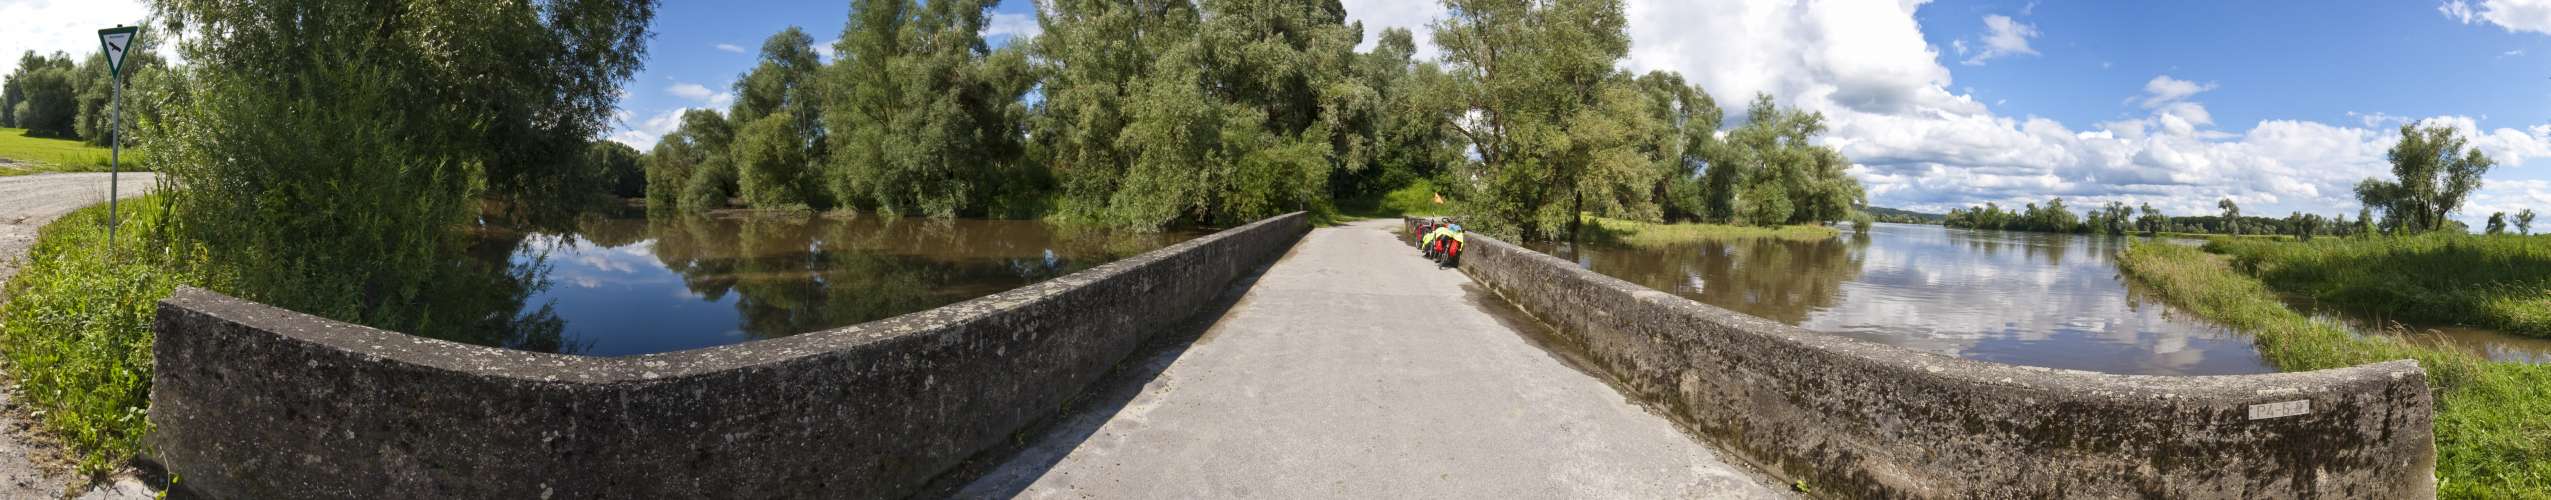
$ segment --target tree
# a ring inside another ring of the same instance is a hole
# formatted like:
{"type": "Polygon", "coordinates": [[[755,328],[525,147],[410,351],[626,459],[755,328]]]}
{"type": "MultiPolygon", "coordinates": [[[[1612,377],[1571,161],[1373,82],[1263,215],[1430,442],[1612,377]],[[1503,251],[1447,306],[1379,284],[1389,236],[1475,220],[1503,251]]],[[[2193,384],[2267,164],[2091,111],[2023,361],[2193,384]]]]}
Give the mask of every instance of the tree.
{"type": "Polygon", "coordinates": [[[2356,233],[2360,236],[2365,237],[2370,237],[2377,234],[2374,218],[2372,212],[2372,208],[2370,206],[2360,208],[2357,221],[2356,233]]]}
{"type": "Polygon", "coordinates": [[[1629,121],[1644,114],[1638,93],[1612,91],[1630,80],[1612,69],[1628,50],[1623,6],[1616,0],[1537,1],[1523,0],[1446,0],[1449,14],[1432,27],[1451,81],[1448,91],[1460,104],[1443,118],[1471,147],[1477,159],[1473,167],[1485,190],[1473,207],[1491,223],[1510,226],[1525,237],[1548,237],[1574,233],[1591,190],[1600,196],[1617,191],[1650,188],[1655,170],[1638,151],[1634,131],[1642,127],[1629,121]],[[1579,131],[1592,140],[1575,140],[1579,131]]]}
{"type": "Polygon", "coordinates": [[[2226,198],[2219,201],[2218,208],[2224,211],[2222,216],[2225,221],[2226,230],[2230,235],[2242,235],[2242,225],[2240,219],[2240,210],[2237,204],[2230,198],[2226,198]]]}
{"type": "Polygon", "coordinates": [[[2454,129],[2441,125],[2422,128],[2412,124],[2400,127],[2401,139],[2387,154],[2396,180],[2390,181],[2369,178],[2357,184],[2356,195],[2365,205],[2383,209],[2387,221],[2396,221],[2401,228],[2410,232],[2434,231],[2446,228],[2450,214],[2458,211],[2466,196],[2481,186],[2483,176],[2495,163],[2476,148],[2465,153],[2466,140],[2458,136],[2454,129]]]}
{"type": "Polygon", "coordinates": [[[2507,228],[2507,215],[2503,212],[2493,212],[2486,222],[2486,234],[2491,235],[2497,235],[2504,234],[2507,228]]]}
{"type": "Polygon", "coordinates": [[[588,167],[584,177],[595,181],[600,190],[618,198],[632,198],[646,196],[648,175],[643,167],[641,153],[629,146],[618,142],[605,140],[593,143],[587,150],[584,163],[588,167]]]}
{"type": "MultiPolygon", "coordinates": [[[[153,5],[167,32],[219,34],[185,38],[179,49],[188,63],[187,92],[171,99],[169,118],[144,146],[161,170],[173,247],[190,249],[224,293],[331,318],[444,338],[496,331],[520,318],[487,314],[484,300],[520,299],[524,287],[495,288],[454,277],[480,276],[508,284],[527,269],[463,258],[462,228],[474,219],[478,196],[570,180],[619,99],[619,85],[638,69],[653,1],[562,0],[533,4],[443,0],[379,3],[296,0],[237,2],[166,0],[153,5]]],[[[547,342],[514,337],[505,344],[547,342]]]]}
{"type": "Polygon", "coordinates": [[[2148,203],[2142,203],[2139,209],[2143,215],[2138,220],[2138,226],[2144,230],[2149,237],[2157,237],[2159,232],[2163,231],[2168,223],[2168,218],[2148,203]]]}
{"type": "Polygon", "coordinates": [[[680,210],[696,211],[723,207],[732,191],[733,169],[728,157],[734,134],[724,116],[717,112],[703,109],[691,109],[684,112],[675,131],[664,136],[645,160],[647,205],[650,213],[662,214],[680,210]]]}
{"type": "Polygon", "coordinates": [[[2528,208],[2520,211],[2515,215],[2514,222],[2515,226],[2521,234],[2530,236],[2530,226],[2535,217],[2535,213],[2532,209],[2528,208]]]}
{"type": "Polygon", "coordinates": [[[31,51],[21,57],[19,67],[8,76],[6,95],[12,126],[27,129],[30,135],[59,138],[77,138],[76,122],[79,92],[77,67],[67,55],[59,53],[49,56],[39,56],[31,51]]]}
{"type": "MultiPolygon", "coordinates": [[[[1447,118],[1456,104],[1442,90],[1450,83],[1438,62],[1414,60],[1417,42],[1409,30],[1402,28],[1383,29],[1372,51],[1359,55],[1354,70],[1365,86],[1378,93],[1374,111],[1362,119],[1350,122],[1347,126],[1370,138],[1370,153],[1367,168],[1352,171],[1341,169],[1330,187],[1342,197],[1366,196],[1397,189],[1422,180],[1433,181],[1451,167],[1464,162],[1464,145],[1449,131],[1447,118]]],[[[1436,186],[1459,187],[1464,183],[1443,179],[1436,186]]]]}
{"type": "Polygon", "coordinates": [[[1019,100],[1034,83],[1024,47],[989,50],[980,35],[994,3],[983,0],[949,0],[916,5],[909,0],[865,0],[857,3],[836,51],[844,57],[830,69],[835,91],[825,107],[835,153],[826,176],[832,193],[844,203],[896,214],[917,213],[938,217],[985,212],[996,201],[1015,202],[1012,192],[1043,187],[1017,182],[1042,177],[1022,168],[1027,107],[1019,100]]]}
{"type": "Polygon", "coordinates": [[[823,158],[825,145],[818,72],[823,66],[812,46],[813,38],[794,25],[768,38],[761,47],[759,63],[735,82],[736,99],[727,119],[736,126],[737,138],[730,156],[738,170],[736,192],[753,208],[828,208],[832,204],[830,194],[820,190],[821,178],[813,159],[823,158]]]}

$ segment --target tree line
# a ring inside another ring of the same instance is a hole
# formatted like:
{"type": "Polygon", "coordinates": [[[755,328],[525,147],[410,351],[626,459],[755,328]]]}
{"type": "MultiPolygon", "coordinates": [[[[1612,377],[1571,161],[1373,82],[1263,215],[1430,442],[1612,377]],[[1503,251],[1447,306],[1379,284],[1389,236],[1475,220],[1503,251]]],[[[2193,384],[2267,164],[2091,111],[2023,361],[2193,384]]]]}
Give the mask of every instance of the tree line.
{"type": "Polygon", "coordinates": [[[1356,52],[1365,35],[1336,0],[1065,0],[1039,4],[1040,35],[992,49],[981,35],[995,1],[854,0],[832,62],[821,61],[805,31],[791,27],[764,41],[757,65],[731,84],[737,98],[729,110],[691,110],[644,158],[647,205],[657,213],[723,208],[846,210],[940,217],[1047,217],[1131,229],[1233,224],[1291,211],[1334,212],[1339,206],[1417,185],[1438,190],[1481,226],[1539,238],[1571,234],[1579,213],[1634,219],[1789,224],[1842,220],[1866,199],[1839,152],[1810,143],[1823,130],[1822,115],[1777,107],[1768,95],[1751,102],[1746,125],[1721,133],[1722,111],[1707,92],[1670,71],[1634,74],[1616,69],[1629,45],[1620,1],[1451,0],[1432,41],[1444,54],[1441,60],[1416,60],[1417,41],[1407,29],[1383,29],[1373,50],[1356,52]]]}
{"type": "MultiPolygon", "coordinates": [[[[2076,214],[2059,197],[2042,206],[2033,202],[2018,210],[2005,209],[1993,203],[1949,211],[1943,222],[1949,227],[2070,233],[2153,234],[2168,232],[2241,235],[2246,234],[2292,235],[2307,241],[2318,236],[2407,235],[2441,231],[2468,232],[2468,226],[2449,218],[2482,183],[2482,177],[2495,163],[2449,127],[2404,125],[2400,129],[2402,140],[2387,152],[2394,179],[2367,178],[2354,188],[2362,207],[2353,222],[2344,214],[2333,216],[2295,212],[2281,219],[2243,215],[2235,200],[2218,200],[2219,216],[2166,216],[2147,203],[2133,209],[2117,201],[2076,214]]],[[[2512,232],[2529,235],[2534,212],[2527,208],[2512,215],[2499,211],[2489,217],[2485,232],[2492,235],[2512,232]]]]}
{"type": "MultiPolygon", "coordinates": [[[[19,57],[18,66],[0,81],[0,127],[25,129],[32,136],[81,140],[99,146],[109,145],[114,87],[105,56],[101,51],[76,60],[68,54],[41,55],[28,50],[19,57]]],[[[123,64],[127,76],[127,122],[133,120],[142,106],[135,106],[138,97],[159,94],[174,82],[165,75],[166,63],[156,54],[157,38],[144,37],[130,52],[123,64]]]]}

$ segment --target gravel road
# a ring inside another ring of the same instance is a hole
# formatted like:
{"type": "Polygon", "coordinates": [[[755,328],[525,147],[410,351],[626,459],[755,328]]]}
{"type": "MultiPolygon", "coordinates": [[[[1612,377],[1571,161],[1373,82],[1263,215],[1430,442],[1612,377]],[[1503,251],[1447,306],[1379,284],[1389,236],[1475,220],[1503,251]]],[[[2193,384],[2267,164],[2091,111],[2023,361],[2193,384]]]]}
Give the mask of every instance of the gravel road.
{"type": "MultiPolygon", "coordinates": [[[[14,276],[42,226],[71,211],[105,201],[109,190],[109,173],[68,173],[0,177],[0,282],[14,276]]],[[[14,379],[0,378],[7,390],[0,390],[0,498],[62,498],[74,496],[66,489],[85,481],[70,473],[58,447],[36,433],[25,409],[17,407],[14,379]]],[[[122,474],[79,492],[78,498],[149,498],[154,494],[130,474],[122,474]]],[[[118,180],[118,197],[129,198],[146,193],[155,183],[151,173],[126,173],[118,180]]]]}

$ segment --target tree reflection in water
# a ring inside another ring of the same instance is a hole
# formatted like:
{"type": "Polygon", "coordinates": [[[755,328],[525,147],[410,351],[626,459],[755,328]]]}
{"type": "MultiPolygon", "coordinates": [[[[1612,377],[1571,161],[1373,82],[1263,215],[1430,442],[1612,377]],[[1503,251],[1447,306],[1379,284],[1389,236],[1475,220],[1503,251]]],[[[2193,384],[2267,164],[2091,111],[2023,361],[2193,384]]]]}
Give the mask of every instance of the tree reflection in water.
{"type": "Polygon", "coordinates": [[[612,355],[657,352],[784,336],[851,325],[946,305],[1050,279],[1187,239],[1199,233],[1132,234],[1060,229],[1033,221],[958,220],[731,214],[656,218],[585,216],[566,227],[533,228],[534,234],[486,230],[478,258],[538,272],[519,273],[521,294],[513,302],[488,305],[522,320],[503,325],[515,336],[550,340],[546,342],[478,342],[526,349],[612,355]]]}

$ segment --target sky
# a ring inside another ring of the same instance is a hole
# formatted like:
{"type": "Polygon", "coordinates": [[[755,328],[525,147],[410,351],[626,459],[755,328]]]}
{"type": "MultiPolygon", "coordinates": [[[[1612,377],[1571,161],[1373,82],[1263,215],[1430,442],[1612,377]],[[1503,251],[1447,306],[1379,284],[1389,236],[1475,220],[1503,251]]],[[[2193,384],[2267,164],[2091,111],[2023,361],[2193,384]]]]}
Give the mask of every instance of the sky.
{"type": "MultiPolygon", "coordinates": [[[[2350,188],[2362,178],[2390,176],[2384,156],[2403,123],[2442,124],[2460,129],[2498,163],[2460,217],[2475,224],[2493,211],[2551,210],[2551,18],[2551,0],[2265,2],[2161,1],[2106,3],[2011,0],[1627,0],[1632,47],[1622,70],[1680,72],[1732,111],[1727,127],[1742,124],[1742,105],[1758,93],[1826,116],[1828,132],[1818,140],[1851,158],[1875,205],[1934,212],[1991,201],[2012,207],[2058,195],[2081,208],[2110,201],[2148,203],[2174,214],[2214,213],[2215,199],[2234,198],[2247,214],[2278,216],[2297,211],[2352,215],[2358,207],[2350,188]]],[[[627,84],[610,139],[645,148],[670,131],[684,108],[724,109],[732,100],[731,82],[754,63],[761,40],[792,24],[807,29],[827,51],[847,16],[847,1],[725,3],[679,0],[662,5],[645,69],[627,84]]],[[[0,34],[0,55],[32,50],[95,51],[95,29],[140,19],[147,11],[133,0],[0,0],[0,19],[22,20],[0,34]]],[[[1423,0],[1341,0],[1371,38],[1383,27],[1411,27],[1424,45],[1441,5],[1423,0]]],[[[999,6],[989,37],[995,45],[1037,33],[1031,2],[1010,0],[999,6]]],[[[0,73],[16,62],[0,56],[0,73]]]]}

